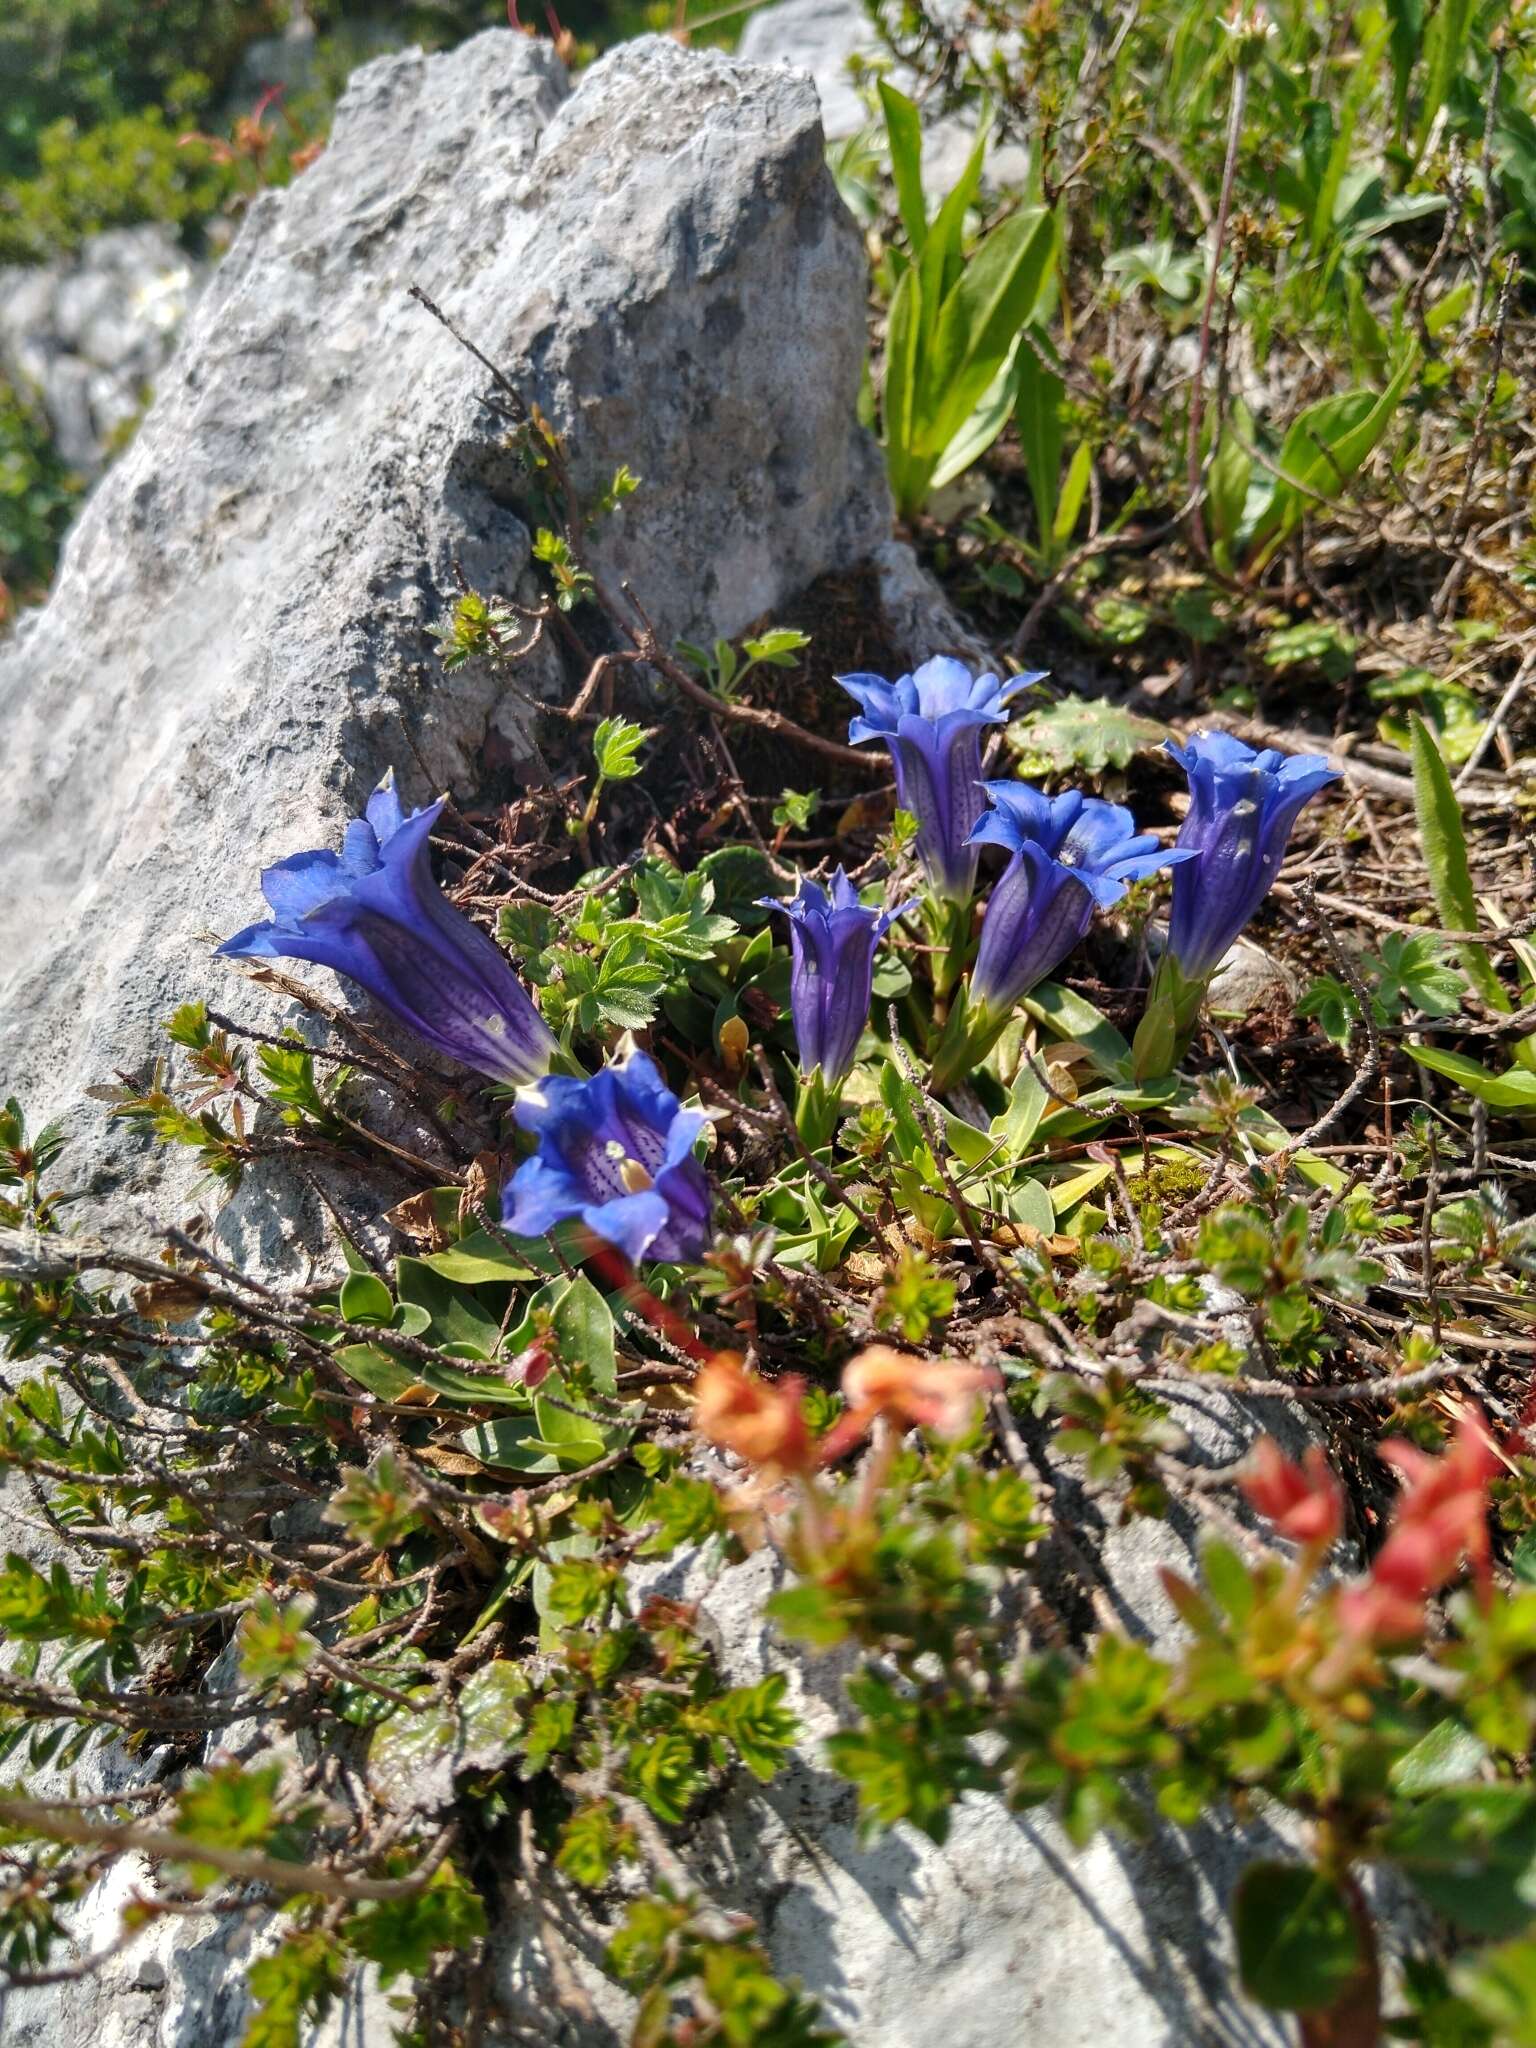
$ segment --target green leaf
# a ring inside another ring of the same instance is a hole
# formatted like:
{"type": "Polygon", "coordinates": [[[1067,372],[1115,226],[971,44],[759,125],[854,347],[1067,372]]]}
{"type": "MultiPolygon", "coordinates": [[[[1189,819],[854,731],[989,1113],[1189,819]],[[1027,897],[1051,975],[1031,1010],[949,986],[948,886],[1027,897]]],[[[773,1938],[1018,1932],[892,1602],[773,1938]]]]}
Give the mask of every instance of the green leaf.
{"type": "Polygon", "coordinates": [[[1458,1785],[1441,1790],[1387,1824],[1378,1838],[1381,1852],[1403,1871],[1434,1909],[1471,1934],[1498,1939],[1523,1930],[1536,1910],[1536,1797],[1528,1785],[1458,1785]]]}
{"type": "Polygon", "coordinates": [[[1105,275],[1119,280],[1122,293],[1130,293],[1147,285],[1178,304],[1186,304],[1195,297],[1204,269],[1202,257],[1195,250],[1178,250],[1170,239],[1144,242],[1112,253],[1104,260],[1105,275]]]}
{"type": "Polygon", "coordinates": [[[988,139],[987,129],[983,123],[961,175],[931,221],[920,257],[913,266],[921,279],[923,320],[920,332],[920,370],[930,395],[935,389],[931,374],[933,347],[939,313],[959,281],[965,266],[963,245],[965,220],[977,196],[988,139]]]}
{"type": "Polygon", "coordinates": [[[1023,1157],[1051,1100],[1034,1064],[1026,1062],[1019,1069],[1010,1087],[1008,1108],[992,1122],[991,1134],[1011,1157],[1023,1157]]]}
{"type": "MultiPolygon", "coordinates": [[[[1437,910],[1443,926],[1453,930],[1474,931],[1479,923],[1460,808],[1445,762],[1421,718],[1411,715],[1409,721],[1415,805],[1421,845],[1437,910]]],[[[1468,942],[1457,949],[1461,964],[1479,995],[1492,1008],[1507,1012],[1512,1005],[1485,948],[1468,942]]]]}
{"type": "Polygon", "coordinates": [[[1279,474],[1250,537],[1255,572],[1265,566],[1315,502],[1335,498],[1381,440],[1417,366],[1417,351],[1409,348],[1385,389],[1380,394],[1362,390],[1324,399],[1302,411],[1287,430],[1276,465],[1279,474]]]}
{"type": "Polygon", "coordinates": [[[1345,1897],[1335,1882],[1307,1866],[1266,1861],[1249,1865],[1239,1881],[1234,1902],[1234,1918],[1240,1973],[1244,1989],[1260,2002],[1283,2011],[1319,2011],[1337,2003],[1360,1971],[1362,1960],[1358,1935],[1345,1897]]]}
{"type": "Polygon", "coordinates": [[[438,1347],[461,1346],[487,1361],[496,1354],[500,1338],[501,1319],[499,1311],[491,1309],[479,1296],[452,1281],[422,1259],[402,1256],[397,1262],[397,1286],[401,1302],[419,1305],[430,1317],[430,1340],[438,1347]]]}
{"type": "Polygon", "coordinates": [[[1459,1993],[1496,2029],[1500,2048],[1536,2048],[1536,1936],[1528,1935],[1466,1959],[1454,1966],[1452,1978],[1459,1993]]]}
{"type": "Polygon", "coordinates": [[[1063,554],[1077,523],[1093,472],[1093,451],[1088,441],[1078,444],[1068,464],[1055,517],[1049,536],[1050,552],[1053,559],[1063,554]]]}
{"type": "Polygon", "coordinates": [[[564,1365],[581,1367],[598,1393],[613,1395],[616,1387],[615,1332],[612,1311],[595,1286],[583,1275],[578,1275],[561,1291],[553,1307],[551,1322],[559,1355],[564,1365]]]}
{"type": "Polygon", "coordinates": [[[335,1359],[346,1373],[382,1401],[399,1401],[411,1388],[424,1387],[459,1408],[507,1405],[527,1407],[528,1394],[493,1371],[476,1373],[466,1368],[456,1368],[447,1360],[418,1360],[387,1351],[378,1345],[356,1345],[339,1348],[335,1359]]]}
{"type": "Polygon", "coordinates": [[[510,1417],[476,1425],[462,1434],[459,1441],[463,1449],[488,1467],[553,1475],[564,1467],[554,1448],[540,1436],[538,1421],[530,1414],[510,1417]]]}
{"type": "Polygon", "coordinates": [[[1282,672],[1297,666],[1317,666],[1330,681],[1342,682],[1352,674],[1355,666],[1356,640],[1332,620],[1310,620],[1271,632],[1262,645],[1265,664],[1282,672]]]}
{"type": "Polygon", "coordinates": [[[1015,214],[987,236],[939,311],[931,358],[923,366],[924,383],[933,406],[920,443],[936,457],[960,430],[1011,351],[1018,332],[1034,308],[1055,251],[1055,219],[1048,210],[1039,207],[1015,214]]]}
{"type": "Polygon", "coordinates": [[[711,1725],[727,1737],[753,1775],[767,1783],[781,1767],[800,1730],[796,1715],[782,1704],[788,1681],[782,1672],[772,1672],[755,1684],[726,1691],[710,1702],[707,1712],[711,1725]]]}
{"type": "Polygon", "coordinates": [[[1432,936],[1415,937],[1397,933],[1383,935],[1375,971],[1377,996],[1391,1014],[1415,1010],[1434,1018],[1454,1015],[1461,1005],[1466,985],[1461,972],[1447,963],[1441,943],[1432,936]]]}
{"type": "Polygon", "coordinates": [[[342,1284],[339,1299],[340,1312],[347,1321],[388,1325],[394,1316],[395,1303],[386,1285],[371,1272],[352,1272],[342,1284]]]}
{"type": "Polygon", "coordinates": [[[742,644],[744,651],[752,661],[779,667],[791,667],[795,665],[793,656],[810,644],[811,636],[798,628],[777,627],[768,629],[760,635],[745,639],[742,644]]]}
{"type": "MultiPolygon", "coordinates": [[[[534,1275],[531,1249],[527,1256],[481,1228],[443,1251],[424,1256],[420,1262],[446,1280],[470,1286],[499,1282],[525,1281],[534,1275]]],[[[542,1270],[559,1270],[552,1260],[542,1270]]]]}
{"type": "Polygon", "coordinates": [[[1009,1189],[1005,1198],[1007,1212],[1012,1221],[1035,1231],[1042,1237],[1051,1237],[1056,1231],[1056,1213],[1050,1190],[1041,1180],[1026,1180],[1009,1189]]]}
{"type": "Polygon", "coordinates": [[[1315,1018],[1325,1034],[1341,1050],[1348,1046],[1359,1014],[1359,1004],[1352,991],[1333,975],[1323,975],[1312,981],[1296,1006],[1296,1015],[1315,1018]]]}
{"type": "Polygon", "coordinates": [[[340,1347],[335,1354],[336,1361],[347,1375],[380,1400],[396,1402],[418,1382],[416,1372],[400,1358],[367,1343],[340,1347]]]}
{"type": "Polygon", "coordinates": [[[607,717],[599,721],[593,735],[592,750],[600,782],[610,782],[629,779],[640,773],[639,749],[650,735],[646,728],[619,717],[607,717]]]}
{"type": "Polygon", "coordinates": [[[1496,1074],[1466,1056],[1437,1048],[1408,1043],[1404,1048],[1417,1063],[1454,1081],[1471,1095],[1493,1108],[1517,1111],[1536,1111],[1536,1073],[1522,1067],[1511,1067],[1502,1074],[1496,1074]]]}
{"type": "MultiPolygon", "coordinates": [[[[1427,724],[1443,758],[1452,765],[1466,761],[1480,742],[1485,723],[1482,707],[1474,693],[1460,682],[1441,678],[1421,667],[1370,682],[1369,694],[1376,703],[1410,703],[1427,724]]],[[[1376,728],[1383,741],[1411,753],[1412,739],[1408,718],[1391,710],[1380,717],[1376,728]]]]}
{"type": "Polygon", "coordinates": [[[1471,0],[1442,0],[1432,11],[1424,38],[1425,76],[1414,140],[1415,161],[1422,157],[1440,111],[1464,67],[1465,47],[1475,11],[1471,0]]]}
{"type": "Polygon", "coordinates": [[[881,428],[892,492],[899,510],[908,517],[921,510],[932,466],[922,467],[916,456],[918,350],[922,317],[921,285],[917,271],[909,267],[899,280],[889,308],[881,408],[881,428]]]}
{"type": "Polygon", "coordinates": [[[1244,513],[1254,465],[1247,449],[1253,445],[1253,421],[1241,401],[1233,401],[1206,478],[1206,514],[1213,545],[1218,552],[1218,565],[1230,564],[1244,513]]]}
{"type": "Polygon", "coordinates": [[[398,1976],[425,1975],[435,1957],[446,1950],[467,1947],[486,1932],[486,1916],[481,1897],[448,1862],[442,1863],[423,1889],[402,1899],[366,1902],[349,1916],[342,1931],[351,1949],[379,1964],[381,1982],[387,1986],[398,1976]]]}
{"type": "Polygon", "coordinates": [[[370,1787],[386,1806],[397,1812],[433,1812],[452,1802],[455,1778],[460,1771],[493,1769],[517,1751],[524,1734],[523,1707],[530,1685],[520,1666],[506,1659],[483,1664],[466,1682],[455,1703],[433,1703],[433,1687],[423,1686],[413,1691],[414,1708],[399,1707],[374,1729],[367,1756],[370,1787]]]}
{"type": "Polygon", "coordinates": [[[1040,983],[1024,1000],[1022,1007],[1061,1039],[1077,1042],[1085,1048],[1099,1073],[1111,1081],[1125,1082],[1130,1075],[1130,1047],[1123,1037],[1093,1004],[1058,982],[1040,983]]]}
{"type": "Polygon", "coordinates": [[[294,2048],[310,2030],[309,2023],[322,2020],[345,1985],[343,1957],[333,1935],[317,1930],[287,1937],[273,1953],[256,1959],[250,1966],[246,1983],[257,2007],[247,2019],[240,2048],[294,2048]]]}
{"type": "Polygon", "coordinates": [[[1005,359],[990,384],[957,433],[945,447],[933,469],[928,488],[936,492],[969,469],[993,444],[1004,429],[1014,405],[1016,367],[1022,349],[1015,348],[1005,359]]]}
{"type": "Polygon", "coordinates": [[[1015,424],[1036,514],[1037,533],[1043,546],[1048,544],[1055,529],[1065,435],[1062,413],[1066,385],[1043,353],[1049,344],[1030,327],[1022,332],[1015,370],[1016,389],[1015,424]]]}
{"type": "Polygon", "coordinates": [[[1475,1778],[1490,1752],[1482,1740],[1457,1721],[1448,1718],[1437,1723],[1391,1766],[1390,1780],[1394,1790],[1407,1797],[1416,1797],[1475,1778]]]}
{"type": "Polygon", "coordinates": [[[882,78],[878,88],[889,144],[893,182],[897,190],[898,204],[912,259],[920,258],[927,235],[927,213],[921,173],[922,135],[919,112],[914,102],[882,78]]]}

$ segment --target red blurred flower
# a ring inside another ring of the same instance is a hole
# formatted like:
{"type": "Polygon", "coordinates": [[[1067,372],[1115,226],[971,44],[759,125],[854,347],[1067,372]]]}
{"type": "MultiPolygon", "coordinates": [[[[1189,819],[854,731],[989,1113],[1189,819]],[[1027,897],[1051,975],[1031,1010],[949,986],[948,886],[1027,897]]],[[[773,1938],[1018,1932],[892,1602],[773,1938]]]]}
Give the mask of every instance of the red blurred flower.
{"type": "Polygon", "coordinates": [[[1308,1547],[1328,1548],[1339,1535],[1343,1522],[1343,1492],[1320,1447],[1309,1447],[1301,1466],[1288,1459],[1273,1438],[1265,1436],[1255,1445],[1248,1470],[1240,1485],[1250,1504],[1272,1522],[1278,1534],[1308,1547]]]}
{"type": "Polygon", "coordinates": [[[1408,1593],[1436,1591],[1454,1576],[1464,1556],[1470,1561],[1484,1597],[1491,1589],[1491,1560],[1485,1489],[1502,1467],[1481,1409],[1471,1404],[1462,1410],[1451,1446],[1438,1458],[1397,1439],[1382,1445],[1380,1455],[1403,1475],[1406,1484],[1394,1512],[1392,1529],[1373,1566],[1372,1579],[1408,1593]]]}
{"type": "Polygon", "coordinates": [[[1338,1600],[1338,1616],[1346,1635],[1381,1643],[1415,1641],[1423,1634],[1426,1598],[1403,1594],[1379,1583],[1373,1577],[1343,1591],[1338,1600]]]}
{"type": "Polygon", "coordinates": [[[792,1375],[771,1383],[746,1369],[737,1353],[719,1352],[707,1362],[694,1384],[693,1426],[710,1441],[732,1451],[754,1466],[780,1475],[808,1474],[818,1463],[817,1450],[800,1405],[805,1381],[792,1375]]]}
{"type": "Polygon", "coordinates": [[[1462,1410],[1452,1444],[1438,1457],[1397,1439],[1382,1445],[1380,1455],[1403,1475],[1405,1483],[1393,1513],[1391,1528],[1365,1582],[1346,1591],[1340,1598],[1340,1616],[1347,1631],[1379,1641],[1410,1640],[1422,1633],[1426,1600],[1454,1577],[1465,1559],[1471,1563],[1482,1599],[1491,1597],[1491,1559],[1485,1492],[1502,1465],[1481,1410],[1471,1404],[1462,1410]]]}

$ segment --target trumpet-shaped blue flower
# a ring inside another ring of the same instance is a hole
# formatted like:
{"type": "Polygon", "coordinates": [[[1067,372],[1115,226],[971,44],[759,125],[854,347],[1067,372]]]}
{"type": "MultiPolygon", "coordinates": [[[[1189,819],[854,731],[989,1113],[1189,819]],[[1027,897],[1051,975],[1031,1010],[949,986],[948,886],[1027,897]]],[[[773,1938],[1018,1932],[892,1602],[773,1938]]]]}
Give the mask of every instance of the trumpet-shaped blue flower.
{"type": "Polygon", "coordinates": [[[368,801],[365,817],[348,825],[340,855],[325,849],[297,853],[264,871],[261,886],[274,917],[237,933],[217,950],[241,958],[296,958],[324,965],[356,982],[438,1052],[499,1082],[521,1086],[547,1071],[556,1046],[553,1036],[493,942],[442,896],[431,874],[429,838],[443,801],[405,815],[389,775],[368,801]]]}
{"type": "Polygon", "coordinates": [[[1197,734],[1184,748],[1169,741],[1168,749],[1189,777],[1191,803],[1176,844],[1192,856],[1174,877],[1168,949],[1186,980],[1197,981],[1209,976],[1256,911],[1279,874],[1289,835],[1303,804],[1340,774],[1320,755],[1287,756],[1273,750],[1258,751],[1224,732],[1197,734]]]}
{"type": "Polygon", "coordinates": [[[648,1056],[638,1050],[587,1080],[553,1076],[520,1092],[514,1113],[518,1124],[536,1136],[539,1150],[514,1173],[504,1196],[507,1230],[519,1236],[543,1237],[559,1222],[580,1218],[596,1236],[625,1253],[632,1260],[690,1261],[699,1258],[709,1238],[711,1205],[708,1179],[692,1148],[707,1119],[701,1111],[683,1109],[648,1056]]]}
{"type": "Polygon", "coordinates": [[[918,820],[917,849],[935,893],[955,903],[967,903],[974,889],[977,857],[969,835],[986,807],[981,785],[981,730],[1007,721],[1009,700],[1042,678],[1035,672],[1002,680],[990,673],[974,678],[962,661],[938,656],[893,683],[871,673],[854,673],[836,679],[861,707],[849,726],[850,743],[884,739],[893,759],[900,805],[918,820]]]}
{"type": "Polygon", "coordinates": [[[1126,885],[1168,865],[1193,860],[1192,852],[1162,848],[1152,835],[1139,835],[1128,809],[1072,790],[1052,799],[1027,783],[994,780],[984,786],[993,806],[973,829],[972,844],[1000,844],[1013,855],[989,897],[970,986],[970,1001],[994,1018],[1005,1015],[1028,991],[1052,972],[1084,936],[1095,910],[1113,905],[1125,894],[1126,885]]]}
{"type": "Polygon", "coordinates": [[[877,946],[896,918],[915,905],[911,901],[885,913],[866,908],[842,867],[837,868],[829,896],[813,880],[802,879],[797,897],[787,902],[767,897],[759,901],[789,917],[792,952],[791,1006],[802,1073],[808,1076],[819,1068],[829,1084],[839,1083],[850,1067],[870,1012],[874,959],[877,946]]]}

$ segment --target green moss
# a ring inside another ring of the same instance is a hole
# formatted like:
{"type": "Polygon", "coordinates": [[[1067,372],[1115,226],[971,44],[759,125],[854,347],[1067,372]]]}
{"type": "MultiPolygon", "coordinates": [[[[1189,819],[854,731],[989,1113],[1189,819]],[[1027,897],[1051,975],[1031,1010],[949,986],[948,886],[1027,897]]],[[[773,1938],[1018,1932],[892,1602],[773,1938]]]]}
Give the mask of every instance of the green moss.
{"type": "Polygon", "coordinates": [[[1147,1171],[1128,1175],[1127,1184],[1144,1226],[1161,1224],[1168,1211],[1177,1209],[1191,1200],[1205,1188],[1209,1179],[1209,1167],[1199,1160],[1159,1160],[1147,1171]]]}

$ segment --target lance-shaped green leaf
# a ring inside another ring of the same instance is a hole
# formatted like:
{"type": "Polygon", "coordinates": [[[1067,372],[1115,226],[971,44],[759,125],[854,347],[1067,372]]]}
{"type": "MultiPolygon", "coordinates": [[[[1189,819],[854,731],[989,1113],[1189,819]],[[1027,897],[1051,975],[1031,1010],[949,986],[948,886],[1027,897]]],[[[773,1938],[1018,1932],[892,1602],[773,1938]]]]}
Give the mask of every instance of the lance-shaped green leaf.
{"type": "MultiPolygon", "coordinates": [[[[1436,908],[1443,925],[1452,930],[1473,931],[1478,925],[1478,910],[1471,880],[1465,833],[1459,804],[1446,764],[1422,719],[1412,713],[1409,726],[1415,805],[1421,842],[1436,908]]],[[[1507,1012],[1512,1004],[1484,946],[1468,943],[1457,949],[1461,965],[1480,997],[1492,1008],[1507,1012]]]]}
{"type": "Polygon", "coordinates": [[[1386,388],[1380,394],[1362,390],[1330,397],[1304,409],[1287,430],[1276,465],[1278,476],[1250,535],[1254,569],[1262,569],[1300,523],[1310,506],[1335,498],[1380,442],[1417,366],[1417,351],[1408,349],[1386,388]]]}

